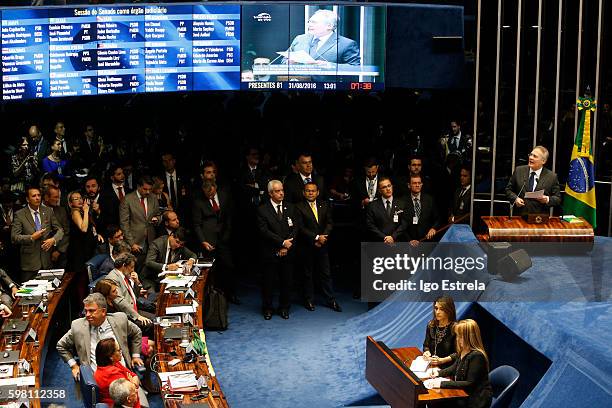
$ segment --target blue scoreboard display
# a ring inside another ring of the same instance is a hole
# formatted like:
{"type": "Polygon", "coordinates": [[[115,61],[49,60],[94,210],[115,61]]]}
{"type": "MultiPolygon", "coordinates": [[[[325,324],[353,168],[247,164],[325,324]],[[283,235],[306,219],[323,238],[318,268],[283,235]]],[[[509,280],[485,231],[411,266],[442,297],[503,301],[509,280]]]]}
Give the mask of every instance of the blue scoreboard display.
{"type": "Polygon", "coordinates": [[[231,90],[240,88],[240,5],[122,5],[110,6],[67,8],[1,9],[1,34],[2,100],[8,100],[120,93],[160,92],[202,90],[231,90]]]}

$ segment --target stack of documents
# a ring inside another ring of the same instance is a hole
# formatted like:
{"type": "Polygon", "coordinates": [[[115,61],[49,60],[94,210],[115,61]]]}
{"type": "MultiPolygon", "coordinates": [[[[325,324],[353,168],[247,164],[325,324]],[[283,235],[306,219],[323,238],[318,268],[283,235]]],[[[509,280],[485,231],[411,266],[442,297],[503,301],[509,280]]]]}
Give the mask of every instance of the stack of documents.
{"type": "Polygon", "coordinates": [[[179,287],[190,287],[196,279],[196,276],[174,275],[168,275],[159,283],[166,284],[166,288],[179,287]]]}
{"type": "Polygon", "coordinates": [[[31,296],[41,296],[48,291],[53,291],[54,289],[51,281],[45,280],[30,280],[23,283],[21,287],[16,294],[16,296],[24,297],[31,296]]]}
{"type": "Polygon", "coordinates": [[[195,300],[190,304],[171,305],[167,307],[166,308],[166,314],[169,315],[178,314],[191,313],[195,313],[199,305],[195,300]]]}
{"type": "Polygon", "coordinates": [[[429,367],[429,362],[423,356],[419,356],[413,360],[410,366],[410,370],[421,379],[425,379],[431,377],[431,370],[429,367]]]}
{"type": "Polygon", "coordinates": [[[61,279],[63,277],[65,270],[63,269],[54,269],[44,270],[42,269],[38,271],[38,275],[42,278],[44,279],[55,278],[61,279]]]}
{"type": "Polygon", "coordinates": [[[198,382],[194,373],[192,369],[187,371],[163,372],[158,373],[161,382],[169,385],[170,390],[173,392],[190,392],[198,390],[198,382]]]}

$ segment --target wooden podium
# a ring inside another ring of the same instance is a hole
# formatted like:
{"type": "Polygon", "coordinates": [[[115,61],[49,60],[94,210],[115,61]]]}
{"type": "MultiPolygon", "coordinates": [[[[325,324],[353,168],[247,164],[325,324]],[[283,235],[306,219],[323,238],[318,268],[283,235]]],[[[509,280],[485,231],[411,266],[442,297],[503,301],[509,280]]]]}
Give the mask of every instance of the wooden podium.
{"type": "Polygon", "coordinates": [[[478,241],[491,242],[559,242],[588,243],[592,244],[594,241],[594,232],[592,226],[583,218],[578,219],[582,222],[574,223],[563,221],[558,217],[550,217],[548,222],[540,224],[527,223],[522,217],[516,216],[512,217],[506,216],[483,216],[482,219],[487,229],[487,233],[477,235],[478,241]]]}
{"type": "Polygon", "coordinates": [[[390,349],[381,342],[376,341],[369,335],[366,340],[366,379],[376,389],[386,402],[390,404],[392,408],[406,408],[423,407],[427,404],[436,401],[467,397],[467,393],[460,389],[426,389],[421,381],[409,368],[413,359],[422,354],[417,347],[390,349]]]}

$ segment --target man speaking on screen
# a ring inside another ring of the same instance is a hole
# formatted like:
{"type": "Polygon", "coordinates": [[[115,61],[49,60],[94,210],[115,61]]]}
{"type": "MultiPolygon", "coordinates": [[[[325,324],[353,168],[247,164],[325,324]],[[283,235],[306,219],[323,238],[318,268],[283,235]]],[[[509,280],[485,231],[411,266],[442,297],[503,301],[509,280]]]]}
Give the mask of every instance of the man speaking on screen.
{"type": "Polygon", "coordinates": [[[330,10],[319,9],[310,18],[307,25],[308,32],[297,36],[293,41],[289,48],[289,63],[297,63],[302,62],[291,59],[291,53],[296,53],[302,51],[311,56],[314,61],[313,64],[324,65],[329,63],[355,65],[360,65],[360,51],[357,42],[337,34],[337,29],[338,17],[336,13],[330,10]]]}

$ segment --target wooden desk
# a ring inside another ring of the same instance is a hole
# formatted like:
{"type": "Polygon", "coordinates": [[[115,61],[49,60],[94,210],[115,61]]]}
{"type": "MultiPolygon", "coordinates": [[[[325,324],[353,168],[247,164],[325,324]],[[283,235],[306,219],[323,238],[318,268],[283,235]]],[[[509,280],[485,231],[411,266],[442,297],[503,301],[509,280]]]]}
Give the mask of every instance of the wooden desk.
{"type": "MultiPolygon", "coordinates": [[[[196,373],[196,377],[203,375],[208,376],[208,388],[219,392],[219,397],[213,398],[210,391],[207,398],[197,401],[191,401],[190,395],[197,395],[197,393],[185,393],[182,401],[174,400],[165,400],[165,407],[179,407],[183,405],[207,402],[211,408],[221,407],[230,408],[216,378],[211,376],[207,364],[204,362],[186,363],[182,362],[172,367],[168,366],[167,361],[176,358],[183,359],[186,350],[179,346],[180,340],[164,341],[163,335],[165,328],[156,324],[155,331],[156,353],[168,353],[175,352],[177,356],[172,357],[167,354],[161,354],[158,371],[165,372],[187,370],[192,370],[196,373]]],[[[157,316],[164,316],[166,307],[172,304],[191,304],[191,299],[185,300],[184,293],[164,293],[165,289],[165,285],[161,285],[160,292],[157,303],[157,316]]],[[[194,323],[196,327],[203,328],[203,295],[208,273],[208,269],[203,269],[201,274],[197,281],[193,283],[192,288],[198,298],[199,307],[194,315],[194,323]]],[[[164,393],[162,390],[162,398],[164,393]]]]}
{"type": "MultiPolygon", "coordinates": [[[[67,290],[73,279],[74,273],[67,272],[63,276],[60,286],[52,292],[48,292],[47,317],[42,313],[34,313],[35,305],[29,306],[28,316],[27,320],[29,323],[28,327],[21,337],[21,341],[17,344],[13,345],[13,349],[20,351],[20,359],[26,359],[31,365],[31,375],[35,375],[35,389],[40,389],[42,385],[44,366],[45,361],[50,339],[50,326],[54,322],[53,318],[66,290],[67,290]],[[36,331],[38,339],[38,345],[33,342],[24,342],[30,327],[36,331]]],[[[9,318],[22,319],[22,306],[19,305],[20,298],[17,298],[12,307],[12,316],[9,318]]],[[[37,408],[41,407],[41,401],[38,399],[29,399],[30,403],[30,407],[37,408]]],[[[18,369],[16,365],[14,374],[16,377],[18,369]]]]}
{"type": "MultiPolygon", "coordinates": [[[[423,407],[426,403],[429,404],[436,401],[467,397],[468,395],[464,390],[460,389],[429,389],[427,393],[418,395],[418,405],[423,407]]],[[[422,355],[421,351],[415,347],[407,347],[401,348],[392,349],[393,352],[409,367],[413,360],[418,356],[422,355]]]]}
{"type": "Polygon", "coordinates": [[[561,221],[560,217],[551,217],[547,223],[543,224],[529,224],[522,217],[496,216],[483,216],[482,219],[487,229],[487,233],[478,235],[479,241],[514,242],[564,242],[593,243],[594,239],[594,232],[592,226],[585,220],[581,217],[582,223],[572,223],[561,221]]]}

